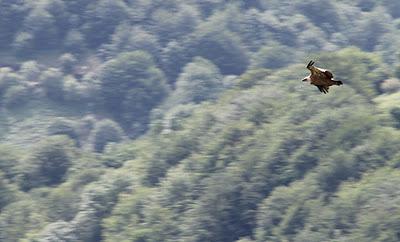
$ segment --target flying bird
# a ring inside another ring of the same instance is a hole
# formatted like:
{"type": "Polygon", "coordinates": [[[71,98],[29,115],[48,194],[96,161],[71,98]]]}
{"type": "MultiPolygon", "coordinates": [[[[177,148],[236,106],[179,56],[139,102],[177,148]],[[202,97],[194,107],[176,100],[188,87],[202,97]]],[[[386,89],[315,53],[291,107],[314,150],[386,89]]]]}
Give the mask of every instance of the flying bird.
{"type": "Polygon", "coordinates": [[[333,74],[330,71],[320,68],[314,66],[314,61],[311,60],[307,65],[307,69],[310,70],[311,74],[303,79],[302,81],[304,82],[308,82],[313,85],[317,86],[320,92],[327,94],[330,86],[335,85],[339,86],[343,84],[342,81],[334,80],[333,74]]]}

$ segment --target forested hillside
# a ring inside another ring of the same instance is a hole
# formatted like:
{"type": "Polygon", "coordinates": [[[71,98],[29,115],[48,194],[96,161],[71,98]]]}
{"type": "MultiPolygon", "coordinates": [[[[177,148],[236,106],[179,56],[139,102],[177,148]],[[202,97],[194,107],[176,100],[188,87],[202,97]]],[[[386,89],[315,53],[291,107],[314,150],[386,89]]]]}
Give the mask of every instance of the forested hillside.
{"type": "Polygon", "coordinates": [[[128,242],[174,242],[355,241],[400,241],[400,50],[400,0],[293,0],[38,0],[0,0],[0,241],[10,242],[97,241],[128,242]],[[329,94],[321,94],[316,87],[301,81],[309,73],[305,66],[312,59],[316,65],[330,69],[345,85],[331,88],[329,94]]]}

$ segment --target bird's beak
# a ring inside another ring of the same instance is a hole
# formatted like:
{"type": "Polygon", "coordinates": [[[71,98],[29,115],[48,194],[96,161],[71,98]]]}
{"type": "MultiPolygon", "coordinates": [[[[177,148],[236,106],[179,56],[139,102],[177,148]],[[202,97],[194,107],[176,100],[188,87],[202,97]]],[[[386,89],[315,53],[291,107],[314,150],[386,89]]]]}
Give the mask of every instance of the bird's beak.
{"type": "Polygon", "coordinates": [[[301,81],[304,82],[308,80],[306,78],[301,81]]]}

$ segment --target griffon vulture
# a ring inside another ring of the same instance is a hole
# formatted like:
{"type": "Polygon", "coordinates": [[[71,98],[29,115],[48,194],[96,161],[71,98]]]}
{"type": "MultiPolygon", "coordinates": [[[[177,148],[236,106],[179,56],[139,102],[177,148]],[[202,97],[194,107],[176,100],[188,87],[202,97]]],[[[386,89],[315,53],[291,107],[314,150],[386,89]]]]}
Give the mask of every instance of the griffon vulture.
{"type": "Polygon", "coordinates": [[[322,92],[326,94],[329,90],[329,86],[335,85],[339,86],[343,84],[341,81],[334,80],[333,75],[330,71],[320,68],[313,66],[315,62],[311,61],[307,64],[307,69],[309,69],[311,73],[309,76],[305,77],[302,81],[304,82],[306,81],[313,85],[317,86],[320,92],[322,92]]]}

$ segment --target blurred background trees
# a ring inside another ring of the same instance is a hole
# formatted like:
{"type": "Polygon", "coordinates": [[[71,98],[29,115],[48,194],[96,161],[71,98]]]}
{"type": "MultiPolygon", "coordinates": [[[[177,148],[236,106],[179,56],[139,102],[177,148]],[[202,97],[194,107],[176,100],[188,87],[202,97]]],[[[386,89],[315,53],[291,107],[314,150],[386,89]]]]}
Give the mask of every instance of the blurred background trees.
{"type": "Polygon", "coordinates": [[[124,124],[129,127],[133,121],[143,123],[147,121],[147,116],[151,109],[162,101],[165,97],[168,91],[168,87],[166,83],[165,78],[161,70],[156,67],[151,56],[142,50],[137,52],[132,52],[124,53],[105,63],[100,74],[100,105],[105,108],[105,111],[124,124]]]}
{"type": "Polygon", "coordinates": [[[345,1],[309,0],[234,1],[212,0],[116,0],[0,0],[0,241],[232,241],[399,241],[399,197],[398,189],[400,158],[400,51],[400,3],[396,0],[367,0],[345,1]],[[308,72],[304,66],[311,58],[319,66],[330,69],[345,85],[332,88],[329,95],[322,95],[313,87],[300,82],[308,72]]]}
{"type": "Polygon", "coordinates": [[[200,103],[207,100],[212,100],[217,98],[219,93],[223,90],[223,83],[222,76],[218,68],[211,62],[205,59],[200,57],[195,57],[193,61],[187,64],[183,69],[181,74],[178,78],[175,84],[175,90],[171,93],[170,97],[170,101],[166,101],[170,107],[174,107],[179,104],[200,103]]]}
{"type": "Polygon", "coordinates": [[[35,187],[55,185],[61,183],[68,169],[72,162],[71,160],[73,145],[71,140],[64,136],[52,136],[37,145],[36,149],[21,165],[20,169],[23,174],[20,183],[23,190],[30,189],[35,187]]]}

